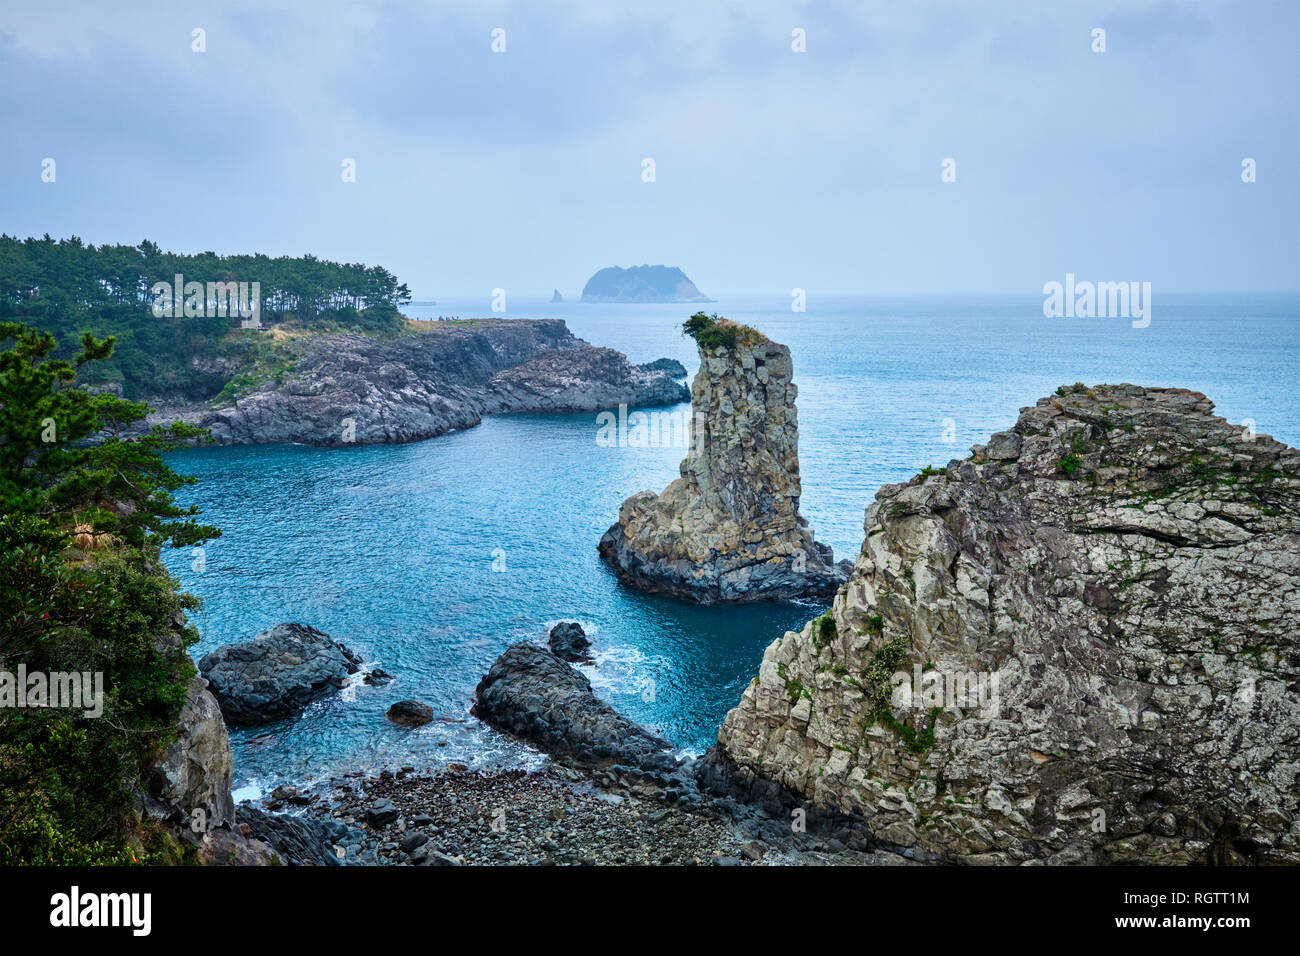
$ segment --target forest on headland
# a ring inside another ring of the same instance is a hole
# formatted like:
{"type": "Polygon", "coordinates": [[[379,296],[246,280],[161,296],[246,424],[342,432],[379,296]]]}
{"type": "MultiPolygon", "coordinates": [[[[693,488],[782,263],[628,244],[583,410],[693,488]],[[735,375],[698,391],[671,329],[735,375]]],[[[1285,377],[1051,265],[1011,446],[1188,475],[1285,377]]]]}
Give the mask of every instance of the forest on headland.
{"type": "Polygon", "coordinates": [[[186,283],[259,283],[262,325],[325,331],[350,330],[369,332],[397,331],[405,323],[398,310],[412,299],[409,289],[384,267],[326,261],[311,255],[270,257],[262,254],[222,255],[212,252],[189,254],[165,252],[148,239],[136,245],[89,245],[77,237],[56,240],[49,237],[21,239],[0,234],[0,320],[15,320],[54,334],[60,344],[62,357],[70,357],[83,332],[115,337],[115,350],[86,380],[91,385],[117,384],[127,398],[166,394],[188,399],[205,399],[220,391],[228,376],[212,370],[226,354],[241,352],[240,340],[259,333],[239,329],[239,316],[160,317],[155,314],[156,283],[173,283],[180,274],[186,283]]]}

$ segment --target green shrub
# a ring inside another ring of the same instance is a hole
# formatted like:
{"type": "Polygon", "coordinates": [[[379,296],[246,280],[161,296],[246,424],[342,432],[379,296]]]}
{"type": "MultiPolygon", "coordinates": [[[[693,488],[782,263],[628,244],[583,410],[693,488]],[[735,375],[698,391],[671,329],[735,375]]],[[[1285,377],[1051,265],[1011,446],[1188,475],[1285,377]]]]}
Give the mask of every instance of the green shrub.
{"type": "Polygon", "coordinates": [[[177,844],[136,818],[133,798],[143,770],[159,758],[172,738],[193,669],[185,649],[199,637],[182,615],[198,602],[180,592],[157,560],[162,544],[192,545],[220,534],[217,529],[194,523],[194,509],[175,506],[171,493],[188,481],[165,466],[159,454],[204,436],[187,426],[158,427],[133,440],[111,437],[91,446],[85,440],[105,427],[135,422],[147,412],[144,405],[71,387],[82,364],[108,357],[114,344],[86,336],[74,363],[52,359],[54,337],[14,323],[0,323],[0,344],[13,343],[0,357],[0,667],[12,673],[21,663],[31,672],[102,673],[103,715],[88,718],[81,709],[0,709],[0,864],[176,862],[186,857],[177,844]],[[55,441],[41,440],[48,421],[55,423],[55,441]]]}
{"type": "Polygon", "coordinates": [[[766,339],[757,330],[731,321],[715,314],[711,316],[699,311],[683,323],[683,332],[694,339],[702,349],[733,348],[738,344],[751,344],[766,339]]]}

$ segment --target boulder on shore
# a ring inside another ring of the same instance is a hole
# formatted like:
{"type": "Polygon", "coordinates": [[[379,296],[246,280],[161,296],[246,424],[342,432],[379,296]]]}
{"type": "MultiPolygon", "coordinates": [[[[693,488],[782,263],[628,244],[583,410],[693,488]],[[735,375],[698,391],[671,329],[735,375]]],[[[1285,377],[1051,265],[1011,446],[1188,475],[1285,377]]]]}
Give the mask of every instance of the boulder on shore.
{"type": "Polygon", "coordinates": [[[594,695],[588,678],[551,652],[527,641],[510,646],[495,662],[476,688],[476,702],[471,712],[490,726],[519,738],[552,755],[582,766],[628,765],[649,770],[670,771],[677,767],[668,742],[621,714],[594,695]]]}
{"type": "Polygon", "coordinates": [[[251,725],[292,716],[315,700],[340,688],[348,676],[359,671],[361,659],[349,649],[315,628],[297,623],[282,623],[244,643],[222,646],[200,659],[199,668],[220,705],[227,724],[251,725]]]}

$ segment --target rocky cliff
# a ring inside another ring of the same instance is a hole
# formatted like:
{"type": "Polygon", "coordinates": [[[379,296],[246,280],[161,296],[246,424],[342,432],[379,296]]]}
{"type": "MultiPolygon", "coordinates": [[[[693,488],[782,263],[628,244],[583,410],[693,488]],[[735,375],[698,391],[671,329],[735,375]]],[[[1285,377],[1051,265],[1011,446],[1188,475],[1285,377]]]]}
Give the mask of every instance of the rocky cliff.
{"type": "Polygon", "coordinates": [[[145,792],[155,800],[186,815],[201,811],[205,825],[214,827],[234,822],[234,808],[231,789],[233,769],[233,756],[228,734],[219,705],[202,677],[196,675],[189,680],[186,698],[177,724],[177,738],[168,744],[162,758],[148,770],[145,776],[145,792]]]}
{"type": "Polygon", "coordinates": [[[237,820],[232,793],[233,755],[227,728],[217,701],[207,686],[206,680],[196,674],[188,683],[186,698],[178,719],[176,739],[168,743],[161,758],[143,772],[137,793],[141,816],[168,826],[172,834],[181,842],[194,847],[198,862],[211,865],[266,865],[278,862],[275,849],[237,820]]]}
{"type": "Polygon", "coordinates": [[[700,345],[700,368],[692,387],[693,422],[690,449],[680,468],[681,476],[658,495],[646,490],[624,500],[617,520],[599,542],[599,551],[627,584],[705,604],[832,594],[847,576],[847,568],[834,565],[830,548],[814,541],[811,529],[799,513],[800,487],[796,395],[789,350],[746,328],[732,344],[700,345]]]}
{"type": "Polygon", "coordinates": [[[1300,862],[1300,452],[1212,415],[1212,402],[1194,391],[1076,385],[1023,410],[1013,430],[995,435],[970,458],[882,490],[865,514],[865,543],[849,581],[827,614],[768,647],[759,673],[721,729],[712,767],[732,788],[779,803],[826,808],[856,816],[874,841],[918,858],[1005,862],[1300,862]]]}
{"type": "Polygon", "coordinates": [[[632,405],[676,404],[689,398],[686,388],[661,368],[633,365],[617,351],[592,346],[572,334],[561,320],[483,320],[419,323],[401,335],[318,334],[294,338],[275,331],[250,334],[265,336],[257,363],[247,368],[213,370],[234,377],[219,397],[203,405],[157,402],[150,424],[179,420],[209,429],[217,444],[296,442],[326,446],[416,441],[478,424],[484,414],[514,411],[553,410],[592,411],[625,403],[632,405]]]}

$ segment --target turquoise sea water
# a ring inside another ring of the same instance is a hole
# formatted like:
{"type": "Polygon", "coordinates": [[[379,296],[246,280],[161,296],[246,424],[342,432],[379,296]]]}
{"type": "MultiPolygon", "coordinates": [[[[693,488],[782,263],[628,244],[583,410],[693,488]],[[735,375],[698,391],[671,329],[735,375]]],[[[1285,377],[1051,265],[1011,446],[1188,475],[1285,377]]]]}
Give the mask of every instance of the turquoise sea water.
{"type": "MultiPolygon", "coordinates": [[[[293,445],[202,449],[176,454],[172,463],[201,480],[182,494],[225,532],[206,548],[201,573],[188,550],[167,555],[168,566],[206,606],[193,617],[204,636],[195,656],[291,619],[318,626],[398,677],[387,687],[358,686],[318,704],[297,720],[234,733],[237,787],[311,780],[336,771],[463,761],[475,766],[537,758],[482,726],[467,715],[474,687],[496,656],[514,640],[543,638],[553,622],[576,618],[594,636],[597,664],[585,669],[600,695],[688,749],[706,748],[772,640],[820,611],[815,604],[780,603],[746,607],[700,608],[628,591],[599,560],[594,547],[626,496],[643,489],[659,490],[676,476],[681,448],[601,448],[594,414],[492,416],[476,428],[411,445],[325,450],[293,445]],[[413,731],[388,725],[383,712],[403,697],[427,701],[443,719],[413,731]]],[[[792,350],[798,394],[803,512],[838,557],[855,557],[861,542],[863,512],[879,486],[967,455],[969,446],[1014,423],[1018,410],[1065,383],[1129,382],[1194,388],[1208,394],[1230,421],[1254,420],[1258,432],[1300,445],[1300,295],[1156,296],[1151,326],[1135,330],[1127,319],[1045,319],[1040,296],[810,299],[807,313],[791,313],[788,299],[724,298],[706,308],[754,325],[792,350]]],[[[694,345],[678,333],[692,307],[555,304],[513,299],[508,317],[559,317],[582,339],[621,350],[636,362],[670,355],[696,371],[694,345]]],[[[489,315],[487,301],[447,301],[411,310],[416,317],[489,315]]]]}

